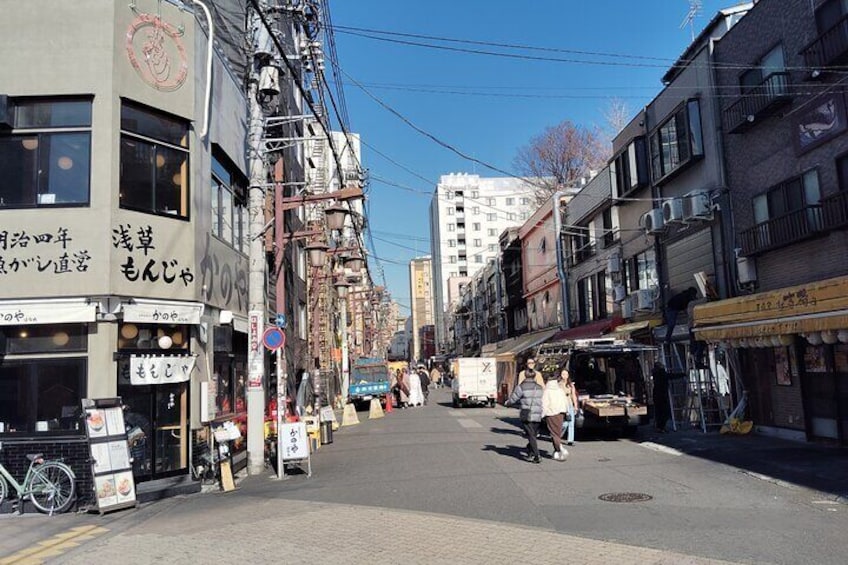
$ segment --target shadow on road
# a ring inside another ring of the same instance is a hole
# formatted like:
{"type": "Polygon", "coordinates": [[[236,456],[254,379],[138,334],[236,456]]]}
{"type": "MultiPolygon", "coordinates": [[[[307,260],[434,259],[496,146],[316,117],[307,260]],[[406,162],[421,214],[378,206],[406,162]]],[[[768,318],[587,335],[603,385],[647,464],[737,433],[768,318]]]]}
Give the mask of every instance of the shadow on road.
{"type": "Polygon", "coordinates": [[[482,451],[492,451],[500,455],[512,457],[523,461],[524,459],[525,452],[523,448],[518,446],[499,446],[488,444],[481,448],[482,451]]]}
{"type": "Polygon", "coordinates": [[[634,440],[639,443],[650,442],[672,448],[692,456],[736,467],[742,471],[764,475],[769,478],[848,498],[848,449],[805,442],[799,442],[756,434],[737,436],[720,434],[716,432],[701,433],[697,429],[659,434],[645,425],[634,440]]]}

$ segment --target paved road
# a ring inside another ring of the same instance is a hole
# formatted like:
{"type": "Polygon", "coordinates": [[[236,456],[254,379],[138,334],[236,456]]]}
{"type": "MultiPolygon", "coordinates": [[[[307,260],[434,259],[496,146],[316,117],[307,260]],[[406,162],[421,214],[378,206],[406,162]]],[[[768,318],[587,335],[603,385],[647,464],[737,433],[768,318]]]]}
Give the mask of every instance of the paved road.
{"type": "Polygon", "coordinates": [[[262,476],[246,478],[235,493],[199,495],[160,502],[100,521],[103,528],[77,548],[62,549],[55,563],[149,563],[160,560],[177,563],[232,559],[256,563],[278,556],[281,563],[345,561],[355,563],[513,563],[530,560],[536,563],[707,563],[721,561],[752,563],[844,563],[848,544],[845,540],[847,506],[821,493],[742,472],[736,468],[669,450],[655,442],[597,437],[578,442],[565,464],[546,459],[538,466],[521,460],[519,447],[525,445],[514,424],[515,410],[499,408],[451,409],[447,391],[433,391],[431,406],[394,412],[384,418],[363,423],[337,431],[334,444],[320,448],[313,461],[314,477],[296,476],[281,482],[262,476]],[[597,497],[607,493],[644,493],[652,499],[634,503],[606,503],[597,497]]]}

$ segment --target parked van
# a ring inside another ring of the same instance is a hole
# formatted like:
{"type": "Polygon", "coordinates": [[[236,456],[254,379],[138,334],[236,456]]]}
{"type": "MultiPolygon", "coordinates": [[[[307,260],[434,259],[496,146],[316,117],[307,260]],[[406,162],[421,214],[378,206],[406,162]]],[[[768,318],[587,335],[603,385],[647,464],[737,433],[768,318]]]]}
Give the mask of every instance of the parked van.
{"type": "Polygon", "coordinates": [[[451,384],[453,396],[453,406],[457,407],[475,404],[489,405],[494,408],[497,392],[496,373],[496,360],[492,358],[457,358],[452,361],[453,380],[451,384]]]}

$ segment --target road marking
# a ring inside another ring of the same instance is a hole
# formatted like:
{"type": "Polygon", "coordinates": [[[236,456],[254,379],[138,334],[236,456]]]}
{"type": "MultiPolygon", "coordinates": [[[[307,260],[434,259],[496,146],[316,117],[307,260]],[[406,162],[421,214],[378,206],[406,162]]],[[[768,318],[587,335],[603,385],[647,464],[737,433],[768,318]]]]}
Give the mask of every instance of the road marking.
{"type": "Polygon", "coordinates": [[[458,419],[457,421],[462,427],[467,428],[482,428],[482,425],[475,421],[470,419],[462,418],[464,419],[458,419]]]}
{"type": "Polygon", "coordinates": [[[664,453],[669,455],[678,456],[684,455],[682,451],[663,445],[652,442],[641,442],[639,445],[648,449],[664,453]]]}
{"type": "Polygon", "coordinates": [[[68,550],[76,547],[83,543],[91,540],[100,535],[109,531],[109,529],[94,525],[76,527],[38,542],[32,546],[0,559],[0,565],[27,565],[44,563],[45,559],[58,556],[68,550]]]}

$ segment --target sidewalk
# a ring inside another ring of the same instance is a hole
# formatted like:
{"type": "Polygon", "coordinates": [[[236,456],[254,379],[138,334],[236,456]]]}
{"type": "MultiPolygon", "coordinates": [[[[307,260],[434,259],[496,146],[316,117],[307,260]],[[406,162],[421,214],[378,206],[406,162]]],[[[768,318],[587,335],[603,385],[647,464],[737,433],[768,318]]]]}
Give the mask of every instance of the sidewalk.
{"type": "Polygon", "coordinates": [[[689,455],[732,466],[763,479],[786,483],[821,492],[839,501],[848,503],[848,449],[805,442],[799,442],[753,433],[746,435],[723,435],[715,431],[705,433],[695,430],[689,430],[659,434],[647,426],[641,429],[637,441],[650,442],[668,447],[689,455]]]}

